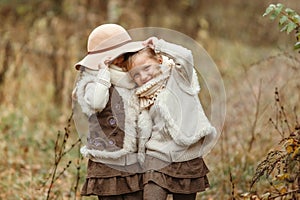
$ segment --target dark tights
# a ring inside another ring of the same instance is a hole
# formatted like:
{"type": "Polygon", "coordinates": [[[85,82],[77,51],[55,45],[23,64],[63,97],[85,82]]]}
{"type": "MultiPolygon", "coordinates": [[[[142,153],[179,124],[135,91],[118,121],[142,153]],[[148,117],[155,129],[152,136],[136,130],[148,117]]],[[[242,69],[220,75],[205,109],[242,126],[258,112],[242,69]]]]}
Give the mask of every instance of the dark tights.
{"type": "MultiPolygon", "coordinates": [[[[144,187],[144,200],[166,200],[168,195],[168,191],[152,182],[148,182],[144,187]]],[[[195,200],[196,198],[196,193],[188,194],[181,194],[173,193],[173,200],[195,200]]]]}
{"type": "Polygon", "coordinates": [[[120,195],[110,196],[98,196],[98,200],[142,200],[143,195],[142,191],[140,191],[136,192],[127,194],[120,195]]]}

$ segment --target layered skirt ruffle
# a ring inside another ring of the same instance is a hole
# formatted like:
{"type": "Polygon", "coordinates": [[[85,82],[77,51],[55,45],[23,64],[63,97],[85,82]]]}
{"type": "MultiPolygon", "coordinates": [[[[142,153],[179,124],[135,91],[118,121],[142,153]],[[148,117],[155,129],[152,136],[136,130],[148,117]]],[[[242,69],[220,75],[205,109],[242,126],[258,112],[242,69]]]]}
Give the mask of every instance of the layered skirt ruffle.
{"type": "MultiPolygon", "coordinates": [[[[152,167],[144,173],[143,178],[143,183],[144,185],[149,182],[153,182],[158,185],[167,190],[171,193],[175,193],[188,194],[205,191],[205,189],[209,187],[209,183],[208,181],[207,174],[209,171],[207,167],[202,158],[197,158],[192,160],[184,162],[175,163],[171,163],[159,169],[152,167]]],[[[153,163],[157,163],[162,162],[158,159],[151,157],[153,158],[148,158],[148,164],[153,166],[153,163]]],[[[161,163],[157,166],[164,166],[161,163]]]]}
{"type": "Polygon", "coordinates": [[[142,190],[142,173],[131,173],[132,169],[139,166],[127,166],[126,168],[122,169],[112,166],[107,165],[102,163],[94,162],[89,159],[87,170],[87,177],[85,182],[81,191],[81,195],[84,196],[94,195],[101,196],[119,195],[131,193],[136,192],[142,190]]]}

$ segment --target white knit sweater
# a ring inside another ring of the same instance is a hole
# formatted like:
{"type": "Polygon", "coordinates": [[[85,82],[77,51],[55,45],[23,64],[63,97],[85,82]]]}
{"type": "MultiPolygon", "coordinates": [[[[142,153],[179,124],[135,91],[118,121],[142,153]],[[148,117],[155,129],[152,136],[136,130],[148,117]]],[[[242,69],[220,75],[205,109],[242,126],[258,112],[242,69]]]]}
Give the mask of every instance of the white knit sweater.
{"type": "MultiPolygon", "coordinates": [[[[139,160],[142,162],[146,154],[169,162],[180,162],[190,160],[205,155],[212,147],[217,136],[215,128],[211,125],[204,112],[198,97],[198,93],[200,89],[196,73],[193,67],[193,59],[190,51],[180,46],[159,40],[155,50],[164,54],[171,58],[176,62],[172,65],[164,66],[164,68],[170,68],[171,73],[166,86],[164,90],[159,93],[155,102],[152,106],[150,110],[143,110],[138,118],[139,154],[139,160]]],[[[169,70],[165,70],[165,73],[169,73],[169,70]]]]}

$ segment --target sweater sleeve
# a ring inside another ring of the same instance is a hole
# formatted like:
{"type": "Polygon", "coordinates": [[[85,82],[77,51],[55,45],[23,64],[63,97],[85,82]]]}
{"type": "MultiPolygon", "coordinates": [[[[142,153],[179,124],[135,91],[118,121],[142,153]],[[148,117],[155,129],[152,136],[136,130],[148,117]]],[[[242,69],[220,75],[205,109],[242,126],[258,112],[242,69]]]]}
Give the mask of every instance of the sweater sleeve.
{"type": "Polygon", "coordinates": [[[194,64],[192,52],[188,49],[179,45],[167,42],[163,39],[159,39],[154,46],[154,48],[155,52],[165,54],[173,59],[176,65],[176,69],[183,77],[183,78],[187,79],[190,84],[192,82],[193,72],[193,66],[194,64]]]}
{"type": "Polygon", "coordinates": [[[86,87],[85,88],[84,99],[89,106],[91,108],[96,111],[102,111],[105,107],[109,99],[109,89],[111,85],[110,82],[110,72],[106,69],[100,69],[95,81],[87,83],[86,87]]]}

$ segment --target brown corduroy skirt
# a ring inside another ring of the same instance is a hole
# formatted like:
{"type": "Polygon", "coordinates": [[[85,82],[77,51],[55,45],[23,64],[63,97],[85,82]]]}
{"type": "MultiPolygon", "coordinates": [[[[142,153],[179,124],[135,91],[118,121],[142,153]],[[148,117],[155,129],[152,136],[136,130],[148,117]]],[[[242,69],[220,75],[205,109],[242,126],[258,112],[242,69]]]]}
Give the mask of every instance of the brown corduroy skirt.
{"type": "MultiPolygon", "coordinates": [[[[203,191],[210,186],[208,181],[207,174],[209,171],[207,167],[202,158],[197,158],[192,160],[183,162],[173,163],[166,165],[162,168],[156,169],[152,167],[144,173],[143,178],[143,183],[144,185],[149,182],[153,182],[163,188],[167,190],[171,193],[189,194],[203,191]]],[[[153,166],[153,163],[158,163],[162,161],[152,157],[148,157],[146,161],[149,165],[153,166]]],[[[164,165],[158,164],[160,166],[164,165]]]]}
{"type": "MultiPolygon", "coordinates": [[[[124,169],[125,170],[120,170],[117,168],[102,163],[94,162],[89,159],[87,170],[87,175],[86,180],[83,186],[81,193],[82,196],[87,196],[91,195],[104,196],[119,195],[131,193],[142,190],[142,174],[136,173],[136,174],[128,172],[124,169]]],[[[137,167],[135,166],[127,166],[130,167],[137,167]]]]}

